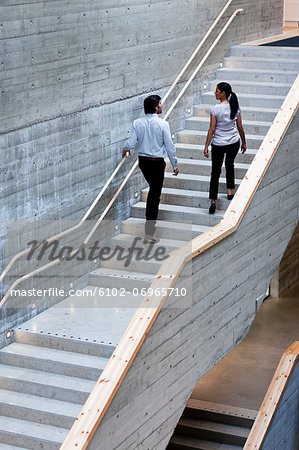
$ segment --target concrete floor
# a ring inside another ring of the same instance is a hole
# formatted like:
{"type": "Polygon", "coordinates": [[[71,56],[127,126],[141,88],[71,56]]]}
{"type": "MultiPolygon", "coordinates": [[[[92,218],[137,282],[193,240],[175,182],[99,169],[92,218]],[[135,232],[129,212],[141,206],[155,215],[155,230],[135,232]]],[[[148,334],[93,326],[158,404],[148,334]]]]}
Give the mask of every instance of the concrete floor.
{"type": "Polygon", "coordinates": [[[245,408],[258,410],[266,392],[282,354],[294,341],[299,340],[299,283],[284,296],[278,300],[270,297],[264,301],[256,318],[246,338],[230,353],[198,382],[192,394],[191,398],[245,408]]]}

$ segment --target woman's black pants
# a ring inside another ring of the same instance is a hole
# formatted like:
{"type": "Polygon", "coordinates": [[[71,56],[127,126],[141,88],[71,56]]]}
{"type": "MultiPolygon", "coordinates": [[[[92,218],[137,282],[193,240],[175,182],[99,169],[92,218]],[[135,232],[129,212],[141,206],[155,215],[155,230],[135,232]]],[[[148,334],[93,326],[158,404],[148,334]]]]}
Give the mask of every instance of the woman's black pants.
{"type": "Polygon", "coordinates": [[[219,146],[212,144],[212,167],[210,183],[209,198],[217,200],[218,192],[219,180],[222,166],[225,154],[226,181],[227,189],[235,189],[234,165],[234,161],[237,154],[239,150],[240,145],[240,141],[236,141],[238,142],[225,146],[219,146]]]}
{"type": "Polygon", "coordinates": [[[149,185],[149,192],[147,197],[146,210],[145,214],[146,218],[145,230],[145,234],[150,235],[154,234],[155,230],[156,218],[157,220],[161,193],[164,179],[164,173],[166,164],[163,158],[152,159],[139,156],[139,165],[140,169],[149,185]]]}

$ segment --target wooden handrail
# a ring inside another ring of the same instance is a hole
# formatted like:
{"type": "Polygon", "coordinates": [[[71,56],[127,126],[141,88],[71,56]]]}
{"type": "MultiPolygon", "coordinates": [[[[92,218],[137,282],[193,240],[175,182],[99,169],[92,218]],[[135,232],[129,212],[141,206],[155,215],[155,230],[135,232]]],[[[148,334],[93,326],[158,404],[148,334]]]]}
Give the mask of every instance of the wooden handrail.
{"type": "Polygon", "coordinates": [[[283,354],[275,372],[261,406],[249,435],[243,448],[244,450],[261,449],[272,421],[288,382],[291,374],[299,357],[299,341],[295,341],[283,354]]]}
{"type": "Polygon", "coordinates": [[[145,296],[100,377],[78,416],[61,448],[63,450],[78,449],[85,449],[89,443],[132,363],[168,296],[163,294],[164,288],[172,288],[186,263],[235,231],[238,227],[280,144],[299,106],[299,75],[298,75],[272,124],[225,214],[219,224],[192,240],[192,249],[190,253],[190,242],[172,252],[162,265],[151,285],[152,292],[160,292],[161,296],[145,296]]]}

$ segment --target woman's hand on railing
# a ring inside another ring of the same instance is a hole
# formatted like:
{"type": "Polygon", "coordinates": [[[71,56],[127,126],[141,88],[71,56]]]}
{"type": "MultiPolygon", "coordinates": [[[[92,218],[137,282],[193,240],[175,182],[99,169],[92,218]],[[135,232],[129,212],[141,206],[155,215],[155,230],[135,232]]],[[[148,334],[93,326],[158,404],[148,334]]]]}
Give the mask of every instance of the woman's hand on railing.
{"type": "Polygon", "coordinates": [[[130,150],[124,149],[123,148],[122,154],[122,158],[130,156],[130,150]]]}

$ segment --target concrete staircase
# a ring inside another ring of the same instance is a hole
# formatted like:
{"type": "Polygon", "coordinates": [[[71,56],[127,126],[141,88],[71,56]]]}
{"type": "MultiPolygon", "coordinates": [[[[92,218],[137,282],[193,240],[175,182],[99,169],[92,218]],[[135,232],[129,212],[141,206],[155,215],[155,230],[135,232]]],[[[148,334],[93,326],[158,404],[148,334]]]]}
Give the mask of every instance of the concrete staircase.
{"type": "Polygon", "coordinates": [[[188,403],[182,416],[168,445],[167,450],[192,450],[205,449],[203,450],[230,449],[241,450],[245,443],[257,414],[257,411],[234,407],[192,399],[188,403]]]}
{"type": "MultiPolygon", "coordinates": [[[[82,305],[80,297],[68,298],[19,327],[14,333],[14,342],[0,351],[0,449],[17,448],[37,449],[42,448],[51,450],[60,447],[68,431],[127,326],[142,296],[141,289],[149,286],[160,265],[158,261],[138,261],[134,260],[126,267],[124,261],[112,259],[106,261],[88,275],[86,288],[94,289],[94,296],[82,305]],[[105,298],[101,297],[97,288],[115,289],[113,298],[107,294],[105,298]]],[[[193,106],[193,115],[186,119],[186,128],[178,133],[176,147],[179,160],[180,173],[178,177],[173,176],[168,162],[157,225],[157,235],[162,240],[151,249],[162,246],[169,252],[218,223],[228,205],[224,175],[220,180],[220,193],[215,216],[208,214],[209,201],[208,196],[210,173],[210,162],[203,157],[203,149],[209,122],[209,110],[215,99],[213,94],[216,84],[220,81],[230,82],[240,101],[248,149],[245,155],[238,154],[236,161],[236,182],[237,188],[245,174],[299,69],[299,50],[286,48],[237,46],[232,48],[231,56],[224,59],[224,67],[217,70],[216,79],[210,81],[207,91],[202,94],[201,104],[193,106]]],[[[147,194],[146,188],[141,194],[141,200],[133,205],[131,217],[123,221],[120,233],[111,239],[116,245],[130,246],[135,238],[143,235],[145,205],[147,194]]],[[[228,448],[196,444],[192,447],[188,444],[185,448],[228,448]]],[[[173,448],[182,448],[177,440],[172,442],[173,448]]],[[[190,426],[182,421],[179,426],[185,430],[190,426]]]]}
{"type": "Polygon", "coordinates": [[[30,449],[34,448],[56,449],[60,447],[100,374],[105,366],[112,351],[108,352],[100,347],[91,344],[80,347],[76,341],[56,339],[48,334],[29,332],[21,329],[15,330],[13,343],[0,351],[0,449],[4,443],[30,449]]]}

